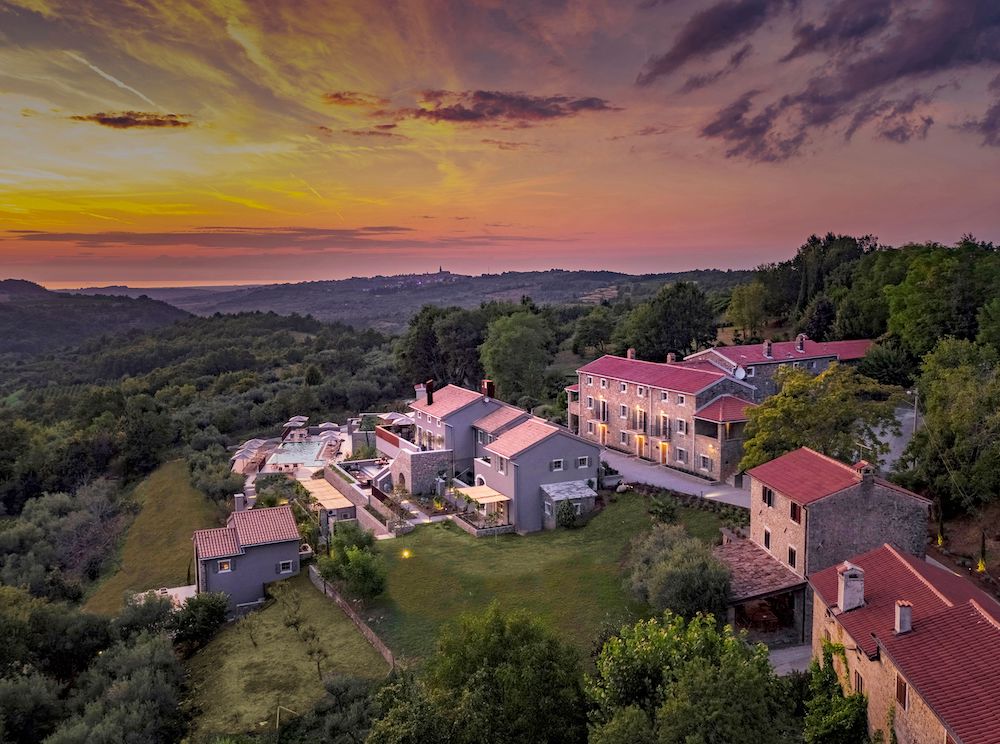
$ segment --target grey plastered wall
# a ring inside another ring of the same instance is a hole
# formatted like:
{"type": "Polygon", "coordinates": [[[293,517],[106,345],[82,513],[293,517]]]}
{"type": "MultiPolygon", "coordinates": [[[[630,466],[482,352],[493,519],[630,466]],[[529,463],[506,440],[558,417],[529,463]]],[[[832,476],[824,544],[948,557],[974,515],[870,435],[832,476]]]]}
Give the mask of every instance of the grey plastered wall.
{"type": "Polygon", "coordinates": [[[230,610],[235,611],[237,605],[254,602],[264,597],[264,586],[269,583],[296,575],[299,571],[298,540],[257,546],[244,547],[245,553],[228,559],[210,559],[201,561],[204,579],[202,590],[210,592],[226,592],[230,597],[230,610]],[[218,560],[231,560],[233,570],[224,574],[218,571],[218,560]],[[292,561],[292,572],[283,574],[279,572],[279,564],[283,561],[292,561]]]}

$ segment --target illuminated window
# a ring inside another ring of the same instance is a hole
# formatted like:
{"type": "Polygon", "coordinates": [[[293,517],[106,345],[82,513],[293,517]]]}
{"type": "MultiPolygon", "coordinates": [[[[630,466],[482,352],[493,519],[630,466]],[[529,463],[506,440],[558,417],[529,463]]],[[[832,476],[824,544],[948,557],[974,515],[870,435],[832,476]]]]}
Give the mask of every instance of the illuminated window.
{"type": "Polygon", "coordinates": [[[217,565],[217,569],[219,573],[230,572],[232,571],[232,564],[230,560],[220,560],[217,565]]]}

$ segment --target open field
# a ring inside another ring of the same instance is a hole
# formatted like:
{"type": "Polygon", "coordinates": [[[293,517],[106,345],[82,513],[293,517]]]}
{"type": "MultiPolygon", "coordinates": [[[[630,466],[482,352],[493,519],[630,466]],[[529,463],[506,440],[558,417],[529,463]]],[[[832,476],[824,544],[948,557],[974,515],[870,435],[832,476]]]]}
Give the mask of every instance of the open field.
{"type": "MultiPolygon", "coordinates": [[[[230,625],[188,661],[189,679],[189,703],[192,709],[192,740],[201,741],[221,733],[241,733],[273,727],[277,705],[302,714],[323,696],[324,689],[318,677],[316,663],[307,656],[305,646],[294,629],[284,626],[282,608],[275,602],[259,612],[260,627],[254,634],[256,647],[238,626],[230,625]]],[[[289,580],[301,598],[301,616],[315,629],[329,657],[322,665],[323,674],[340,673],[374,679],[388,672],[388,668],[381,656],[365,641],[341,610],[312,586],[304,572],[289,580]]]]}
{"type": "MultiPolygon", "coordinates": [[[[620,497],[583,528],[523,536],[509,535],[496,538],[474,538],[448,523],[420,527],[408,536],[379,544],[389,565],[388,591],[366,614],[375,618],[372,626],[396,653],[409,658],[425,656],[432,651],[440,626],[464,612],[480,610],[496,599],[504,608],[524,608],[541,617],[586,655],[603,622],[619,622],[645,615],[649,609],[629,598],[622,585],[620,566],[628,541],[650,525],[645,498],[632,494],[620,497]]],[[[714,540],[720,524],[713,513],[681,508],[678,516],[695,536],[714,540]]]]}
{"type": "Polygon", "coordinates": [[[126,592],[186,584],[192,553],[191,537],[193,530],[216,526],[217,508],[190,484],[187,466],[183,461],[177,460],[165,464],[149,475],[136,489],[134,495],[142,509],[128,531],[122,551],[118,570],[101,583],[83,606],[87,611],[108,615],[116,614],[121,607],[126,592]]]}

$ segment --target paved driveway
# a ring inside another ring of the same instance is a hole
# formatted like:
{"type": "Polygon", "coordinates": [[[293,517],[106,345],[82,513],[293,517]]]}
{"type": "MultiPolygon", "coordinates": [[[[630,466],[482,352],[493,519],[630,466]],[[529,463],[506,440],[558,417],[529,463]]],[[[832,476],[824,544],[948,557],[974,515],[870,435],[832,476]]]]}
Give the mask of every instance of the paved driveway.
{"type": "Polygon", "coordinates": [[[721,484],[713,484],[701,479],[633,456],[629,456],[612,450],[603,449],[601,457],[622,474],[626,482],[635,482],[648,484],[683,493],[696,495],[729,504],[745,507],[749,507],[750,499],[749,491],[721,484]]]}

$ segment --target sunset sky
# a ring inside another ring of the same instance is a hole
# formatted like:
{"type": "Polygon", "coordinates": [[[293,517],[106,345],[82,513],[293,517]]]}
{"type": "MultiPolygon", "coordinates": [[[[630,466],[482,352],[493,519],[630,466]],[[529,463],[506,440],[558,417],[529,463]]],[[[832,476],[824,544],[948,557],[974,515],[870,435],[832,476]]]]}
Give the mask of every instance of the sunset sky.
{"type": "Polygon", "coordinates": [[[311,280],[446,269],[466,273],[559,267],[651,272],[703,267],[747,267],[790,256],[811,232],[873,233],[888,244],[930,240],[952,243],[964,232],[1000,242],[1000,3],[995,0],[721,0],[389,0],[142,2],[0,0],[0,277],[22,277],[58,287],[130,282],[134,286],[311,280]]]}

